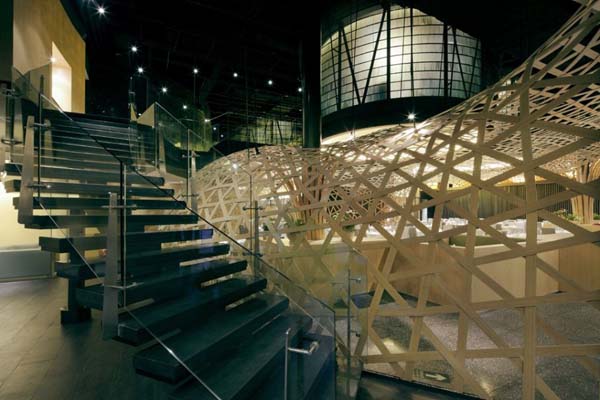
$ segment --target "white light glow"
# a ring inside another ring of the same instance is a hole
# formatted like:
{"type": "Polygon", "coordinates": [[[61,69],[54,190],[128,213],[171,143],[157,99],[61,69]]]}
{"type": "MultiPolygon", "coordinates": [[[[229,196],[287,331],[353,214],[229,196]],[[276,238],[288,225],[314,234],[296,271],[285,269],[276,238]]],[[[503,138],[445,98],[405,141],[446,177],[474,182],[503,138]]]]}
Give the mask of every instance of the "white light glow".
{"type": "Polygon", "coordinates": [[[270,80],[270,78],[267,82],[268,85],[271,86],[273,85],[273,80],[270,80]]]}
{"type": "Polygon", "coordinates": [[[131,51],[134,53],[136,53],[138,50],[137,45],[136,47],[135,45],[131,47],[131,51]]]}
{"type": "Polygon", "coordinates": [[[299,90],[297,91],[301,93],[303,91],[302,88],[302,87],[300,87],[296,90],[299,90]]]}
{"type": "Polygon", "coordinates": [[[183,107],[184,110],[187,110],[188,106],[184,104],[183,107]]]}
{"type": "Polygon", "coordinates": [[[168,90],[167,87],[162,87],[161,91],[163,92],[161,93],[167,93],[168,90]]]}
{"type": "Polygon", "coordinates": [[[408,116],[408,120],[413,121],[415,120],[416,116],[414,113],[409,113],[408,116]]]}
{"type": "Polygon", "coordinates": [[[239,76],[237,72],[233,72],[233,77],[236,78],[239,76]]]}
{"type": "Polygon", "coordinates": [[[103,6],[98,6],[97,11],[98,14],[101,15],[105,15],[106,11],[106,8],[103,6]]]}
{"type": "Polygon", "coordinates": [[[207,118],[205,118],[204,121],[206,123],[210,122],[211,121],[207,118]]]}
{"type": "Polygon", "coordinates": [[[199,70],[196,68],[194,68],[193,71],[194,74],[198,74],[199,70]]]}
{"type": "Polygon", "coordinates": [[[141,74],[144,72],[144,68],[142,67],[138,67],[137,70],[138,73],[141,74]]]}

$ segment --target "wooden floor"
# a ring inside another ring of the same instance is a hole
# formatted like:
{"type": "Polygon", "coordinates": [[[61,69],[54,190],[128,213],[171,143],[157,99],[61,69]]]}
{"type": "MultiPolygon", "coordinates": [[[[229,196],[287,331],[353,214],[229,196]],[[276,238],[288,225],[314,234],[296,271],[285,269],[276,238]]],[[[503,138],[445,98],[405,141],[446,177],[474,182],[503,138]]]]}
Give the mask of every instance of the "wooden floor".
{"type": "MultiPolygon", "coordinates": [[[[136,349],[114,341],[102,341],[99,313],[95,313],[91,322],[65,326],[60,326],[59,309],[65,303],[66,281],[58,279],[0,283],[0,400],[78,400],[165,399],[169,388],[154,381],[137,375],[132,368],[131,356],[136,349]]],[[[367,376],[362,379],[358,400],[389,399],[446,400],[459,397],[375,376],[367,376]]]]}

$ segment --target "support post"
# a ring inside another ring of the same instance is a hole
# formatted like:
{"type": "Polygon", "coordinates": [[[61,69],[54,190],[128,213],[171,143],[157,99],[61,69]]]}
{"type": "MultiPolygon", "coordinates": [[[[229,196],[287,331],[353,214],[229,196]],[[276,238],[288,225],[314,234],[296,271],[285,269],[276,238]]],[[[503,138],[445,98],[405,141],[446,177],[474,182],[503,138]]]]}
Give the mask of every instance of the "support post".
{"type": "Polygon", "coordinates": [[[313,17],[307,21],[307,29],[302,42],[301,53],[302,86],[303,102],[303,148],[319,148],[321,143],[321,99],[320,88],[321,82],[320,78],[321,74],[320,69],[321,36],[320,21],[319,17],[313,17]]]}
{"type": "Polygon", "coordinates": [[[110,339],[116,336],[118,333],[119,298],[121,289],[119,285],[119,271],[120,267],[119,259],[121,254],[120,243],[120,220],[117,193],[110,193],[108,223],[106,235],[107,241],[106,269],[104,279],[103,312],[102,311],[103,334],[103,339],[110,339]]]}

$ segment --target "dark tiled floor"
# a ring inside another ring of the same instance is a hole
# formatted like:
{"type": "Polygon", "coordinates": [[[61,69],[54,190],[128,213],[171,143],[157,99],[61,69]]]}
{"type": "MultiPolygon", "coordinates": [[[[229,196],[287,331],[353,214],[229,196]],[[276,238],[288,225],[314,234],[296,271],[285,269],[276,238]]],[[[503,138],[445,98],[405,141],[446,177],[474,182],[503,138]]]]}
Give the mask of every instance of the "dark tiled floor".
{"type": "Polygon", "coordinates": [[[382,376],[366,373],[362,377],[356,400],[445,400],[459,399],[468,400],[473,400],[473,398],[450,393],[404,382],[382,376]]]}

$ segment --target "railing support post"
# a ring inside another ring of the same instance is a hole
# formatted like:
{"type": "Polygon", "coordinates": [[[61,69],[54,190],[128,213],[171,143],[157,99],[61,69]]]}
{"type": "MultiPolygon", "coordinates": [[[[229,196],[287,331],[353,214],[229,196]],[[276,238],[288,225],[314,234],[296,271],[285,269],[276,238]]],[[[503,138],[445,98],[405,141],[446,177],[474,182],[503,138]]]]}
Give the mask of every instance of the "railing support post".
{"type": "Polygon", "coordinates": [[[119,259],[121,255],[121,251],[120,247],[121,243],[120,236],[120,221],[119,208],[117,193],[110,193],[108,224],[106,233],[107,241],[106,269],[105,273],[104,282],[103,310],[102,314],[103,334],[103,339],[110,339],[116,336],[118,332],[119,296],[121,289],[119,279],[119,274],[120,266],[119,259]]]}

